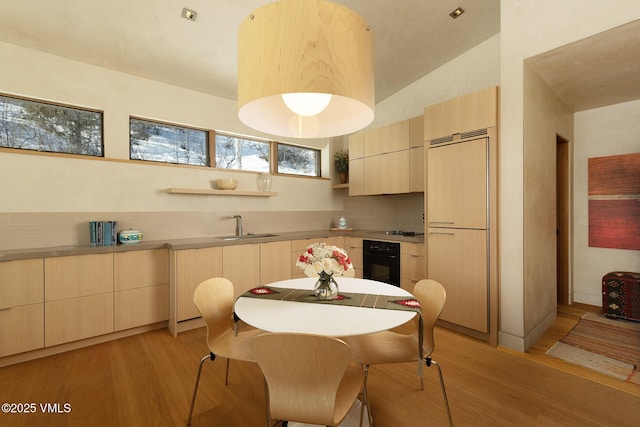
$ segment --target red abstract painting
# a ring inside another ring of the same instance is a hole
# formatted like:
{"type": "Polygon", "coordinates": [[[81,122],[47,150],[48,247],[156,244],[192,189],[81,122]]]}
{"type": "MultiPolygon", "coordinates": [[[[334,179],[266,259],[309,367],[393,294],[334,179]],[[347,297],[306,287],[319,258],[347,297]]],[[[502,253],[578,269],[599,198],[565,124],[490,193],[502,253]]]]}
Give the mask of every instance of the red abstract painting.
{"type": "Polygon", "coordinates": [[[640,250],[640,153],[594,158],[588,159],[589,229],[589,246],[594,247],[640,250]]]}

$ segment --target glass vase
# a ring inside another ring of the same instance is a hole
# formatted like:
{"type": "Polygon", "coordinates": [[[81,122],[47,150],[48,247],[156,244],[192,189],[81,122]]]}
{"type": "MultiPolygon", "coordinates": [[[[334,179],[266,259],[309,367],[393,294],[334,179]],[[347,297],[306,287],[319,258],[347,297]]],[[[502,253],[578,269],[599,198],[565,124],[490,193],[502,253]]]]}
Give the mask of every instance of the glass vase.
{"type": "Polygon", "coordinates": [[[272,178],[270,174],[268,173],[260,173],[257,177],[256,179],[257,187],[260,192],[270,192],[271,190],[272,178]]]}
{"type": "Polygon", "coordinates": [[[323,271],[318,274],[319,276],[318,280],[315,285],[314,292],[317,298],[321,300],[332,300],[337,298],[339,293],[339,288],[337,282],[333,279],[333,274],[328,274],[323,271]]]}

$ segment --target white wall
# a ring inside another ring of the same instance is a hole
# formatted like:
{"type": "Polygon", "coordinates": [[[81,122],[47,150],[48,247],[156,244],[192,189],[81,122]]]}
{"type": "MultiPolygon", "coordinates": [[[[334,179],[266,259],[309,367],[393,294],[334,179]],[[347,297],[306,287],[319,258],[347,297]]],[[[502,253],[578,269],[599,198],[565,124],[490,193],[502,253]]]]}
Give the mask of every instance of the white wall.
{"type": "Polygon", "coordinates": [[[500,86],[500,35],[495,35],[427,75],[399,91],[376,105],[376,116],[369,128],[375,128],[398,121],[424,114],[425,107],[482,89],[492,86],[500,86]]]}
{"type": "Polygon", "coordinates": [[[576,113],[574,118],[575,130],[574,161],[574,237],[573,241],[574,251],[573,257],[574,265],[573,297],[574,301],[598,306],[602,305],[601,286],[602,276],[611,271],[627,271],[640,272],[640,251],[635,250],[613,249],[589,247],[588,242],[588,159],[592,158],[640,152],[640,100],[576,113]]]}
{"type": "MultiPolygon", "coordinates": [[[[104,112],[105,158],[124,160],[120,162],[5,153],[0,154],[0,182],[4,183],[0,200],[0,212],[68,212],[177,211],[262,210],[333,211],[342,209],[342,197],[332,190],[329,180],[300,178],[274,177],[272,190],[280,195],[272,198],[184,196],[167,194],[165,189],[171,187],[211,188],[211,180],[222,177],[238,177],[239,189],[256,190],[255,174],[181,167],[170,167],[154,164],[142,165],[129,162],[129,115],[138,116],[208,129],[213,129],[264,137],[242,124],[237,117],[236,102],[113,71],[5,43],[0,43],[0,92],[100,110],[104,112]]],[[[323,176],[333,172],[329,150],[330,140],[308,140],[303,145],[324,149],[323,176]]]]}
{"type": "Polygon", "coordinates": [[[525,214],[523,204],[523,170],[524,166],[523,145],[523,63],[524,59],[550,50],[640,18],[640,3],[635,0],[612,0],[605,2],[574,0],[557,1],[553,0],[524,1],[519,0],[501,0],[501,52],[500,57],[501,113],[500,140],[501,158],[500,172],[501,220],[500,228],[501,238],[500,246],[501,258],[501,329],[499,340],[501,345],[524,351],[525,347],[523,288],[523,259],[524,255],[523,232],[523,219],[525,214]]]}

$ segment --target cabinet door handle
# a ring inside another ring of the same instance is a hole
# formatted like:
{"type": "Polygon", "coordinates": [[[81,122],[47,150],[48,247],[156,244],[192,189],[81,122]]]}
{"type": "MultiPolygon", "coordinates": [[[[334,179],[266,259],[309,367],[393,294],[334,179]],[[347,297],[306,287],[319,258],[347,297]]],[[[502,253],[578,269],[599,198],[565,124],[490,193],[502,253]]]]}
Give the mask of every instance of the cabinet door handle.
{"type": "Polygon", "coordinates": [[[5,311],[7,311],[11,309],[13,307],[0,307],[0,312],[5,311]]]}
{"type": "Polygon", "coordinates": [[[430,221],[429,224],[432,225],[442,224],[447,225],[452,225],[455,223],[452,221],[430,221]]]}
{"type": "Polygon", "coordinates": [[[456,234],[452,232],[429,232],[429,235],[444,235],[453,236],[456,234]]]}

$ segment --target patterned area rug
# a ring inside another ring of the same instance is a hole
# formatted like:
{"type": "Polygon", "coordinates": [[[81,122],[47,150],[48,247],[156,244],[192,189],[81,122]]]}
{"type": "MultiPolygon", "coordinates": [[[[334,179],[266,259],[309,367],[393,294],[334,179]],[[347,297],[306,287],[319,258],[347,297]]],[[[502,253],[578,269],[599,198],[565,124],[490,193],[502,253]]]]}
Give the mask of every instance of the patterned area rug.
{"type": "Polygon", "coordinates": [[[596,313],[586,313],[568,334],[547,351],[548,355],[589,368],[613,377],[636,384],[640,385],[640,375],[638,371],[640,364],[640,323],[618,319],[610,319],[596,313]]]}

